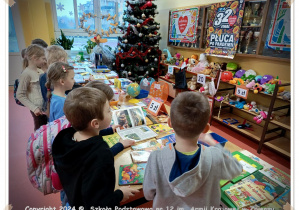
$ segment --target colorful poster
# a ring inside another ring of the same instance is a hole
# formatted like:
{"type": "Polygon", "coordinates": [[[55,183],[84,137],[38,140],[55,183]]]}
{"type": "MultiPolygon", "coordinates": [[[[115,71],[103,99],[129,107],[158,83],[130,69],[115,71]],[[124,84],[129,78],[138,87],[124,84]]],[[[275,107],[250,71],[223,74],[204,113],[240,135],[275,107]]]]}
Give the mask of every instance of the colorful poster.
{"type": "Polygon", "coordinates": [[[273,10],[271,23],[267,39],[266,46],[268,48],[274,49],[275,50],[290,51],[291,47],[291,21],[290,17],[291,11],[290,7],[286,0],[277,0],[273,10]]]}
{"type": "Polygon", "coordinates": [[[235,1],[217,3],[212,5],[211,8],[212,11],[208,30],[207,41],[207,48],[205,51],[208,55],[221,57],[225,57],[233,59],[237,49],[239,39],[239,35],[243,16],[244,11],[245,1],[243,0],[235,1]]]}
{"type": "Polygon", "coordinates": [[[169,42],[195,43],[196,41],[196,36],[198,24],[199,8],[200,7],[194,7],[196,8],[192,8],[176,10],[171,11],[170,19],[169,36],[169,42]]]}

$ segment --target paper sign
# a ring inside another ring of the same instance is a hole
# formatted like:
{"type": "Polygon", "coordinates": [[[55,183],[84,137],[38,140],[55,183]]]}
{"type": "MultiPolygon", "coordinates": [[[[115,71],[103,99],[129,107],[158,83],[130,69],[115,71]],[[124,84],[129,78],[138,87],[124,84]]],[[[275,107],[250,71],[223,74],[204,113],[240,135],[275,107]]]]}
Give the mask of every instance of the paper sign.
{"type": "Polygon", "coordinates": [[[147,110],[150,113],[155,116],[157,116],[160,110],[162,105],[163,105],[163,102],[155,100],[156,99],[152,99],[149,104],[147,110]]]}
{"type": "Polygon", "coordinates": [[[145,86],[149,86],[149,83],[146,77],[145,79],[144,77],[143,82],[144,87],[145,86]]]}
{"type": "Polygon", "coordinates": [[[236,86],[235,93],[236,96],[239,97],[246,99],[247,99],[248,93],[248,89],[244,86],[236,86]]]}
{"type": "Polygon", "coordinates": [[[117,88],[121,89],[121,84],[120,80],[119,80],[115,78],[114,81],[114,87],[117,88]]]}
{"type": "Polygon", "coordinates": [[[174,67],[169,65],[168,68],[168,73],[172,75],[173,75],[174,67]]]}
{"type": "Polygon", "coordinates": [[[160,84],[156,84],[155,83],[154,88],[160,90],[161,88],[160,84]]]}
{"type": "Polygon", "coordinates": [[[203,85],[205,84],[206,79],[206,75],[202,74],[197,74],[197,83],[199,83],[203,85]]]}

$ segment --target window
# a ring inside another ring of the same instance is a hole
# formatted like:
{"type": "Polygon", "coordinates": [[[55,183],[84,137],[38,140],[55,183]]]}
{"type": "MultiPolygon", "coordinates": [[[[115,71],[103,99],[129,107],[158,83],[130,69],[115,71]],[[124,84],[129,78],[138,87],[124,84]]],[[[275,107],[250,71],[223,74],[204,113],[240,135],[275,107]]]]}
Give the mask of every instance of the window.
{"type": "MultiPolygon", "coordinates": [[[[99,32],[103,31],[108,31],[111,26],[110,23],[118,22],[118,24],[122,24],[122,18],[125,5],[125,0],[52,0],[52,7],[55,30],[56,37],[60,36],[60,28],[68,36],[89,36],[83,29],[79,27],[80,21],[80,17],[82,17],[83,13],[90,13],[95,14],[98,16],[94,18],[86,18],[84,23],[84,27],[90,26],[90,30],[96,30],[99,32]],[[115,22],[112,18],[107,21],[107,18],[101,19],[102,15],[108,15],[109,13],[111,17],[115,15],[115,22]]],[[[108,36],[111,37],[117,37],[116,33],[108,36]]],[[[117,28],[117,33],[120,33],[117,28]]]]}
{"type": "Polygon", "coordinates": [[[18,40],[17,39],[15,28],[12,15],[11,9],[9,6],[9,52],[19,52],[18,40]]]}

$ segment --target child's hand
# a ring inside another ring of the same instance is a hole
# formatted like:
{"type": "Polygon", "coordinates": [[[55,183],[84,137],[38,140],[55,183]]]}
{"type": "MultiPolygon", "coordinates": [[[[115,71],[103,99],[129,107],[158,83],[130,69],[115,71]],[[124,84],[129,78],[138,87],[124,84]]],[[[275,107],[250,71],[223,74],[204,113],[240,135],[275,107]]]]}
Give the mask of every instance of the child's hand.
{"type": "Polygon", "coordinates": [[[38,116],[43,114],[41,110],[39,109],[41,108],[37,108],[34,110],[34,114],[37,116],[38,116]]]}
{"type": "Polygon", "coordinates": [[[199,138],[201,141],[202,142],[207,144],[211,146],[213,146],[217,144],[218,142],[215,140],[213,138],[209,133],[201,133],[199,137],[199,138]]]}
{"type": "Polygon", "coordinates": [[[122,126],[118,125],[112,125],[113,132],[115,133],[117,128],[120,128],[122,126]]]}
{"type": "Polygon", "coordinates": [[[127,200],[131,197],[135,195],[135,193],[138,193],[139,191],[140,190],[131,189],[130,186],[125,186],[127,187],[121,187],[120,189],[123,193],[123,200],[120,202],[123,202],[127,200]]]}
{"type": "Polygon", "coordinates": [[[130,147],[131,146],[135,144],[135,141],[133,140],[123,140],[122,138],[118,141],[123,144],[124,148],[130,147]]]}

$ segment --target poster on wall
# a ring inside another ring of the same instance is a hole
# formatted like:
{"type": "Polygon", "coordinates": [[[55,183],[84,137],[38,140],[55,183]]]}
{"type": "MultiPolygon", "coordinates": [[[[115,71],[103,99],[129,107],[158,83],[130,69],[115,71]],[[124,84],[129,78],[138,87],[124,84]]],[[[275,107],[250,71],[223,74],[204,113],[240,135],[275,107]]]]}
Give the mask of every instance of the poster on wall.
{"type": "Polygon", "coordinates": [[[290,18],[291,10],[287,0],[276,0],[276,4],[274,5],[274,9],[272,14],[272,18],[266,43],[266,47],[269,48],[276,50],[289,51],[290,51],[291,47],[291,36],[290,38],[291,31],[291,27],[290,18]]]}
{"type": "Polygon", "coordinates": [[[233,59],[237,49],[239,39],[239,35],[243,16],[244,12],[245,0],[241,0],[237,1],[234,1],[218,3],[211,5],[211,16],[207,33],[207,47],[205,53],[211,56],[225,57],[233,59]]]}
{"type": "Polygon", "coordinates": [[[196,36],[198,24],[199,11],[199,7],[195,7],[195,8],[182,9],[176,10],[172,10],[171,13],[170,17],[169,36],[169,42],[173,42],[192,43],[196,43],[196,36]]]}

